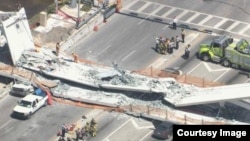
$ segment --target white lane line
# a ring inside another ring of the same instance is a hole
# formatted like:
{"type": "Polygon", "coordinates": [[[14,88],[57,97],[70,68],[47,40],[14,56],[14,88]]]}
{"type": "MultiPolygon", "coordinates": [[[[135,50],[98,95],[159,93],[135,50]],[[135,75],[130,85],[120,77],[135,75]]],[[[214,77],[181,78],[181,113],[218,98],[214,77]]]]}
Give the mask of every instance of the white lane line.
{"type": "Polygon", "coordinates": [[[240,34],[242,34],[250,28],[250,26],[248,24],[247,26],[243,28],[243,29],[238,32],[240,34]]]}
{"type": "Polygon", "coordinates": [[[146,18],[147,20],[150,16],[151,15],[147,15],[144,19],[137,23],[139,25],[143,23],[145,20],[146,22],[146,18]]]}
{"type": "Polygon", "coordinates": [[[133,125],[136,129],[147,129],[154,128],[154,126],[153,125],[149,126],[140,126],[132,119],[131,121],[133,125]]]}
{"type": "Polygon", "coordinates": [[[229,31],[230,31],[234,28],[239,24],[241,23],[237,21],[238,22],[235,22],[226,29],[224,30],[229,31]]]}
{"type": "Polygon", "coordinates": [[[105,49],[101,51],[97,54],[98,56],[105,52],[107,49],[111,47],[111,45],[109,45],[105,48],[103,48],[105,49]]]}
{"type": "Polygon", "coordinates": [[[171,13],[177,9],[178,8],[172,7],[170,7],[172,8],[165,13],[163,13],[165,14],[160,17],[167,17],[167,15],[171,14],[171,13]]]}
{"type": "Polygon", "coordinates": [[[218,77],[214,80],[212,81],[217,81],[229,71],[231,70],[229,69],[224,72],[218,77]]]}
{"type": "Polygon", "coordinates": [[[192,68],[188,73],[187,71],[187,75],[191,73],[196,69],[203,63],[201,61],[199,64],[194,67],[193,66],[193,70],[192,68]]]}
{"type": "Polygon", "coordinates": [[[132,118],[131,118],[125,122],[120,126],[117,128],[107,136],[102,140],[104,141],[108,141],[110,137],[123,127],[128,123],[131,122],[132,118]]]}
{"type": "MultiPolygon", "coordinates": [[[[128,8],[133,7],[131,6],[138,2],[139,1],[134,0],[134,1],[125,6],[124,9],[130,9],[128,8]]],[[[123,8],[122,7],[122,9],[123,9],[123,8]]]]}
{"type": "Polygon", "coordinates": [[[229,70],[229,68],[213,69],[205,62],[203,62],[203,64],[208,71],[211,72],[225,71],[229,70]]]}
{"type": "Polygon", "coordinates": [[[201,14],[199,13],[196,12],[196,13],[185,21],[185,22],[189,23],[201,14]]]}
{"type": "Polygon", "coordinates": [[[6,122],[1,126],[0,125],[0,129],[4,128],[6,126],[13,121],[11,120],[10,120],[6,122]]]}
{"type": "Polygon", "coordinates": [[[145,9],[147,9],[145,8],[152,4],[153,3],[149,2],[146,3],[136,11],[141,12],[145,9]]]}
{"type": "Polygon", "coordinates": [[[149,14],[151,15],[154,15],[161,10],[164,6],[165,5],[157,5],[155,6],[160,6],[149,14]]]}
{"type": "Polygon", "coordinates": [[[143,141],[146,137],[153,133],[152,129],[151,131],[149,131],[146,135],[142,137],[139,141],[143,141]]]}
{"type": "Polygon", "coordinates": [[[219,21],[216,25],[212,26],[217,29],[218,28],[228,20],[229,19],[224,18],[223,17],[221,21],[219,21]]]}
{"type": "Polygon", "coordinates": [[[203,20],[196,24],[201,25],[202,25],[208,21],[214,16],[211,15],[207,15],[207,17],[203,19],[203,20]]]}
{"type": "Polygon", "coordinates": [[[13,128],[14,130],[14,127],[10,127],[10,128],[5,129],[3,133],[6,134],[4,133],[9,133],[13,128]]]}
{"type": "Polygon", "coordinates": [[[183,10],[182,13],[181,13],[176,17],[177,21],[179,19],[189,12],[188,10],[183,10]]]}
{"type": "Polygon", "coordinates": [[[133,50],[133,51],[129,53],[129,54],[124,57],[123,57],[122,61],[126,60],[126,59],[134,53],[135,53],[135,50],[133,50]]]}
{"type": "Polygon", "coordinates": [[[25,136],[32,132],[35,128],[33,127],[31,128],[26,132],[21,136],[25,136]]]}

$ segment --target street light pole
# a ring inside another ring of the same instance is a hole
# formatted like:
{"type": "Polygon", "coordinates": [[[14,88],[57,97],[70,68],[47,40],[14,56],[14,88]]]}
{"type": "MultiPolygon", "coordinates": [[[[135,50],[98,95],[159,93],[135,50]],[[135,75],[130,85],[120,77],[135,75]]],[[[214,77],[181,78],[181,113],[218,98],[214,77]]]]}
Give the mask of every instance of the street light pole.
{"type": "Polygon", "coordinates": [[[76,27],[78,27],[80,23],[80,0],[78,0],[78,15],[76,25],[76,27]]]}

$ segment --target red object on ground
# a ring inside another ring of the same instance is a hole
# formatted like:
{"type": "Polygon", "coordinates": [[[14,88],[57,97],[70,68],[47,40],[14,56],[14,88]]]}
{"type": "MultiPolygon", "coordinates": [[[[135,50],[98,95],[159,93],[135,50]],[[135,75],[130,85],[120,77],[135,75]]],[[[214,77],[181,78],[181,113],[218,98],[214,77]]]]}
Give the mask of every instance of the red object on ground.
{"type": "Polygon", "coordinates": [[[46,93],[48,97],[48,101],[47,101],[49,105],[52,105],[52,97],[51,93],[47,90],[46,89],[46,93]]]}
{"type": "Polygon", "coordinates": [[[98,26],[96,24],[94,27],[94,31],[98,31],[98,26]]]}

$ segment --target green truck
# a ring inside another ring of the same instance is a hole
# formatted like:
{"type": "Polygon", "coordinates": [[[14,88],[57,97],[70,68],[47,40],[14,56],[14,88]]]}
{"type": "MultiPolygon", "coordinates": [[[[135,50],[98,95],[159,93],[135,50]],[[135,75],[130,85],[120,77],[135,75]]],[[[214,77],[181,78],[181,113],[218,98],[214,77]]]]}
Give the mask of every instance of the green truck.
{"type": "Polygon", "coordinates": [[[234,43],[234,39],[230,36],[226,35],[222,35],[222,36],[217,37],[210,43],[212,44],[201,44],[199,49],[198,56],[201,60],[206,61],[210,61],[219,63],[226,67],[233,67],[238,69],[240,68],[248,70],[250,70],[250,45],[248,41],[244,39],[242,39],[236,43],[234,43]]]}

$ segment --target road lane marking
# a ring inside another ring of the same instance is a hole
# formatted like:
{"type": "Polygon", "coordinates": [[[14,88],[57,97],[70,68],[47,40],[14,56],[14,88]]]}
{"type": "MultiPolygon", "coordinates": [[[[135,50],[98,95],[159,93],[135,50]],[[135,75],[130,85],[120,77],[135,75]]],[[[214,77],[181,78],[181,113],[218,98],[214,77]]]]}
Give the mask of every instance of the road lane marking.
{"type": "Polygon", "coordinates": [[[154,126],[150,125],[152,126],[140,126],[132,119],[131,121],[133,125],[136,129],[145,129],[154,128],[154,126]]]}
{"type": "Polygon", "coordinates": [[[250,26],[248,24],[247,26],[243,28],[243,29],[239,31],[239,34],[242,34],[249,29],[250,26]]]}
{"type": "Polygon", "coordinates": [[[203,20],[198,23],[198,25],[202,25],[206,23],[208,21],[214,16],[211,15],[207,15],[207,17],[203,19],[203,20]]]}
{"type": "Polygon", "coordinates": [[[189,23],[200,15],[201,14],[196,12],[196,13],[185,21],[188,23],[189,23]]]}
{"type": "Polygon", "coordinates": [[[134,118],[131,118],[125,122],[120,126],[117,128],[107,136],[102,140],[104,141],[108,141],[109,140],[109,136],[110,137],[123,127],[133,119],[134,118]]]}
{"type": "Polygon", "coordinates": [[[101,51],[97,54],[98,56],[105,52],[105,51],[111,47],[111,45],[109,45],[105,48],[103,48],[105,49],[101,51]]]}
{"type": "Polygon", "coordinates": [[[15,128],[13,127],[9,127],[11,128],[7,128],[6,131],[5,129],[3,133],[6,134],[4,133],[8,133],[13,129],[15,128]]]}
{"type": "Polygon", "coordinates": [[[150,5],[153,3],[150,2],[146,2],[143,6],[136,10],[139,12],[141,12],[145,9],[150,5]]]}
{"type": "Polygon", "coordinates": [[[212,26],[216,29],[218,28],[228,20],[228,19],[223,18],[221,21],[219,21],[216,25],[212,26]]]}
{"type": "MultiPolygon", "coordinates": [[[[164,17],[164,18],[171,14],[171,13],[177,9],[178,8],[173,7],[172,6],[170,10],[169,10],[160,17],[164,17]]],[[[171,19],[173,18],[172,16],[171,19]]]]}
{"type": "Polygon", "coordinates": [[[149,131],[146,135],[142,137],[139,141],[143,141],[146,137],[153,133],[152,129],[151,131],[149,131]]]}
{"type": "MultiPolygon", "coordinates": [[[[222,19],[214,25],[210,26],[206,25],[202,25],[193,23],[191,23],[191,20],[194,20],[192,19],[196,17],[192,17],[194,16],[198,16],[199,15],[202,14],[208,15],[207,13],[203,13],[196,11],[180,8],[179,8],[164,4],[161,4],[167,7],[171,8],[171,9],[167,11],[164,15],[161,16],[153,15],[160,18],[168,19],[168,20],[170,19],[171,20],[172,18],[165,17],[165,16],[170,14],[171,13],[176,9],[178,9],[190,12],[194,12],[195,14],[185,21],[181,20],[179,21],[185,23],[186,23],[197,26],[197,25],[200,26],[207,28],[210,28],[220,30],[226,31],[226,32],[240,35],[246,37],[250,37],[248,34],[241,34],[240,32],[242,32],[242,33],[246,30],[248,29],[245,29],[239,32],[235,32],[233,31],[223,29],[219,28],[222,25],[228,21],[243,23],[243,24],[250,25],[249,23],[243,21],[239,21],[232,19],[224,17],[213,15],[211,15],[212,17],[222,19]],[[197,15],[196,14],[197,14],[199,14],[197,15]]],[[[133,12],[137,11],[138,10],[123,9],[126,10],[133,12]]],[[[149,2],[152,4],[158,4],[160,3],[154,2],[149,2]]],[[[144,14],[148,14],[150,13],[139,12],[138,13],[144,14]]],[[[164,30],[167,26],[163,28],[164,30]]],[[[176,16],[178,16],[177,14],[176,16]]]]}
{"type": "Polygon", "coordinates": [[[211,72],[224,71],[226,71],[230,69],[228,68],[214,69],[213,69],[205,62],[203,62],[203,64],[208,71],[211,72]]]}
{"type": "Polygon", "coordinates": [[[14,120],[8,120],[6,123],[1,126],[0,125],[0,129],[4,128],[6,126],[14,120]]]}
{"type": "Polygon", "coordinates": [[[218,76],[215,80],[212,81],[217,81],[229,71],[231,70],[229,68],[228,70],[224,72],[220,75],[219,74],[219,78],[218,76]]]}
{"type": "Polygon", "coordinates": [[[176,17],[177,21],[179,19],[188,13],[190,11],[185,10],[181,10],[183,11],[176,17]]]}
{"type": "Polygon", "coordinates": [[[123,57],[122,61],[126,60],[126,59],[134,53],[135,53],[135,50],[133,50],[133,51],[129,53],[129,54],[124,57],[123,57]]]}
{"type": "Polygon", "coordinates": [[[151,16],[149,15],[147,15],[144,19],[137,23],[139,25],[143,23],[145,21],[151,16]]]}
{"type": "Polygon", "coordinates": [[[193,70],[192,68],[188,73],[187,71],[187,75],[191,73],[196,69],[203,63],[201,61],[199,64],[194,67],[193,66],[193,70]]]}
{"type": "Polygon", "coordinates": [[[168,60],[167,59],[161,58],[158,59],[147,67],[148,68],[152,67],[153,68],[158,68],[164,63],[168,60]]]}
{"type": "Polygon", "coordinates": [[[226,29],[224,30],[229,31],[230,31],[238,25],[241,23],[237,21],[235,22],[226,29]]]}
{"type": "Polygon", "coordinates": [[[25,136],[32,132],[35,128],[33,127],[31,128],[26,132],[21,136],[25,136]]]}

